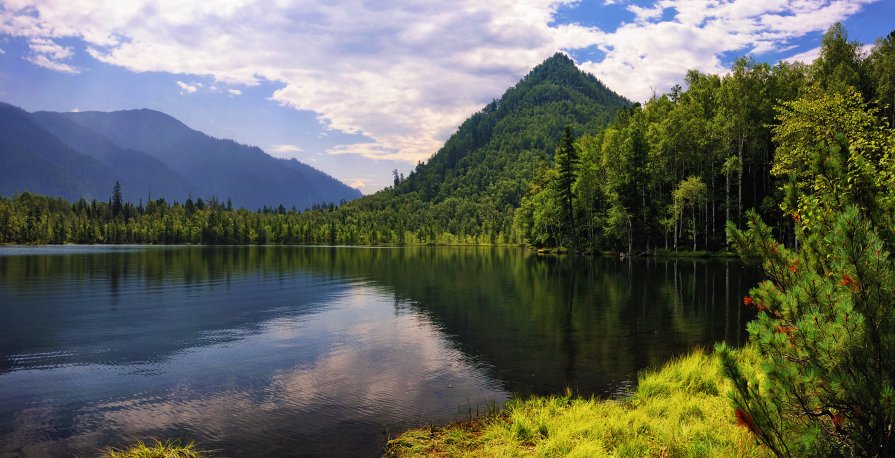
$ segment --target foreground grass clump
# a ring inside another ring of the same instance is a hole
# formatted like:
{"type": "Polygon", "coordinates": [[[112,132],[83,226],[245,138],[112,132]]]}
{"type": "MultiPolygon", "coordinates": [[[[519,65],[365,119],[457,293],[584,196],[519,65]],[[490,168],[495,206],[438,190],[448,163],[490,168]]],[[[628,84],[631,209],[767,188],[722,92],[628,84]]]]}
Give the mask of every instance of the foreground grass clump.
{"type": "Polygon", "coordinates": [[[196,444],[192,442],[184,444],[177,441],[170,441],[162,442],[158,440],[154,440],[154,444],[148,445],[141,441],[125,449],[109,449],[103,455],[104,458],[201,458],[210,457],[209,453],[197,449],[196,444]]]}
{"type": "Polygon", "coordinates": [[[688,457],[693,456],[760,457],[769,455],[767,450],[759,447],[747,429],[738,425],[728,396],[729,382],[722,376],[717,358],[698,351],[670,363],[658,370],[646,372],[640,376],[637,390],[630,398],[622,400],[577,399],[570,396],[536,397],[531,399],[510,401],[504,411],[497,416],[453,425],[443,428],[422,428],[409,431],[389,442],[385,454],[390,457],[423,456],[575,456],[583,457],[622,456],[688,457]]]}

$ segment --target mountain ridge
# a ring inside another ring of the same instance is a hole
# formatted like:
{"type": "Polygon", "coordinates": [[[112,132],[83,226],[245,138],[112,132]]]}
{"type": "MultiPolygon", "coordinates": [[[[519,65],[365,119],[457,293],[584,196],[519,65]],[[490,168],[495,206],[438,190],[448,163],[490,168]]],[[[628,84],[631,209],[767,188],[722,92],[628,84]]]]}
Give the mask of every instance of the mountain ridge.
{"type": "Polygon", "coordinates": [[[111,112],[70,112],[63,115],[82,126],[98,132],[123,147],[142,151],[166,163],[179,173],[188,177],[202,176],[202,181],[192,180],[206,192],[222,198],[231,197],[235,205],[248,208],[258,208],[279,203],[300,208],[306,208],[316,204],[351,200],[361,196],[360,192],[324,174],[320,175],[310,172],[311,166],[295,167],[269,155],[258,147],[242,144],[230,139],[219,139],[193,129],[175,118],[162,112],[144,108],[111,112]],[[316,185],[297,190],[291,186],[298,181],[313,181],[316,185]]]}
{"type": "Polygon", "coordinates": [[[184,201],[190,196],[231,198],[235,206],[253,209],[282,205],[304,209],[314,205],[352,200],[362,195],[359,191],[308,165],[296,160],[288,161],[271,156],[258,147],[242,144],[230,139],[219,139],[193,129],[168,114],[147,108],[109,112],[90,111],[65,113],[44,111],[30,113],[8,104],[1,104],[0,112],[0,164],[4,164],[0,193],[7,195],[28,191],[76,200],[82,197],[104,199],[110,195],[115,181],[120,181],[125,198],[133,201],[147,197],[184,201]]]}
{"type": "Polygon", "coordinates": [[[91,157],[76,151],[57,137],[49,133],[30,117],[29,113],[15,106],[0,102],[0,169],[3,178],[0,182],[0,194],[10,195],[17,192],[26,191],[62,197],[72,200],[82,197],[94,198],[102,197],[102,189],[110,189],[114,182],[112,171],[108,167],[91,157]]]}

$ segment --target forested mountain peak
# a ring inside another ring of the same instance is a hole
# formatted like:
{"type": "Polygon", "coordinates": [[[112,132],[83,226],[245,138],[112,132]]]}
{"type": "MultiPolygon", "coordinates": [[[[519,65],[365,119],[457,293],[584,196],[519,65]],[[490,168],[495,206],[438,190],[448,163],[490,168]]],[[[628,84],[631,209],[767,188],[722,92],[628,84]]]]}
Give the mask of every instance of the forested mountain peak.
{"type": "Polygon", "coordinates": [[[535,68],[518,83],[466,120],[427,163],[419,165],[406,180],[396,177],[394,191],[401,193],[420,191],[424,200],[440,200],[452,197],[477,195],[487,191],[501,180],[511,180],[517,189],[505,190],[511,195],[502,196],[505,203],[516,206],[523,190],[522,183],[526,183],[539,163],[548,161],[557,145],[563,128],[568,126],[578,135],[596,130],[610,121],[618,109],[630,105],[628,100],[610,90],[594,76],[580,70],[569,57],[562,53],[556,53],[535,68]]]}
{"type": "Polygon", "coordinates": [[[568,56],[558,52],[537,66],[515,85],[463,122],[438,151],[426,163],[421,163],[406,177],[395,171],[394,186],[346,205],[337,212],[320,212],[312,214],[323,233],[313,236],[325,241],[352,243],[382,243],[412,241],[454,241],[440,238],[443,233],[464,241],[500,242],[509,240],[514,210],[528,191],[533,176],[551,165],[553,154],[566,127],[576,136],[597,131],[614,119],[618,110],[630,106],[631,102],[611,91],[595,77],[580,70],[568,56]],[[487,233],[486,240],[471,240],[487,233]]]}
{"type": "Polygon", "coordinates": [[[580,70],[569,56],[560,52],[558,52],[537,66],[527,75],[523,78],[522,82],[534,85],[539,83],[548,82],[570,86],[582,91],[602,102],[612,104],[621,101],[631,103],[608,88],[597,78],[593,75],[580,70]]]}

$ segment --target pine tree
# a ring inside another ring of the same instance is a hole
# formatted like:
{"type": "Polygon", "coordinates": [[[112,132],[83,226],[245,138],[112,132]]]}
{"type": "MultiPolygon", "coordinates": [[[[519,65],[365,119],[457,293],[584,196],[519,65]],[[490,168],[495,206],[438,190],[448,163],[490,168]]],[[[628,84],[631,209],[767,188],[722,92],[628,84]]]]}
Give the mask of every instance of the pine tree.
{"type": "Polygon", "coordinates": [[[750,341],[758,353],[759,363],[749,364],[722,345],[718,349],[726,374],[733,380],[736,417],[778,456],[895,456],[895,307],[895,263],[890,257],[895,241],[893,230],[895,215],[895,131],[884,129],[885,122],[864,106],[861,95],[854,89],[849,93],[815,94],[783,106],[775,133],[778,144],[775,173],[790,178],[783,210],[793,218],[800,241],[799,249],[788,249],[775,240],[770,229],[753,210],[748,216],[748,229],[742,232],[729,223],[727,231],[734,247],[744,256],[760,256],[768,279],[753,289],[743,302],[758,309],[758,318],[749,324],[750,341]]]}
{"type": "Polygon", "coordinates": [[[117,179],[113,188],[113,194],[111,200],[111,206],[112,216],[116,217],[121,214],[123,202],[122,200],[121,185],[117,179]]]}
{"type": "Polygon", "coordinates": [[[574,145],[570,128],[566,126],[564,130],[559,145],[556,150],[554,158],[557,171],[557,183],[562,203],[562,231],[567,242],[573,247],[576,243],[576,236],[577,232],[575,223],[573,201],[574,196],[572,188],[576,180],[578,161],[578,156],[574,145]]]}

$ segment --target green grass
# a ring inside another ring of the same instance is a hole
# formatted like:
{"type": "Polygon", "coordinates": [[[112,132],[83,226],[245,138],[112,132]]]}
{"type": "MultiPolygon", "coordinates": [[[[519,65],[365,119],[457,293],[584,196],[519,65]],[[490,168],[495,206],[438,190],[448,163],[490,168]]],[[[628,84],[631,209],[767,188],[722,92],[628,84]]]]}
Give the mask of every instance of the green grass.
{"type": "Polygon", "coordinates": [[[156,439],[150,446],[141,441],[125,449],[109,449],[103,455],[104,458],[203,458],[211,456],[209,452],[199,450],[193,442],[184,444],[177,441],[170,440],[163,442],[156,439]]]}
{"type": "Polygon", "coordinates": [[[388,442],[385,455],[391,457],[424,456],[442,457],[467,456],[598,457],[602,456],[631,457],[653,456],[658,457],[761,457],[769,455],[743,427],[737,425],[727,393],[730,387],[719,371],[718,359],[699,350],[657,370],[644,372],[639,378],[638,387],[632,397],[622,400],[579,399],[569,395],[544,397],[510,401],[502,412],[492,417],[451,425],[443,428],[431,427],[411,430],[388,442]]]}

